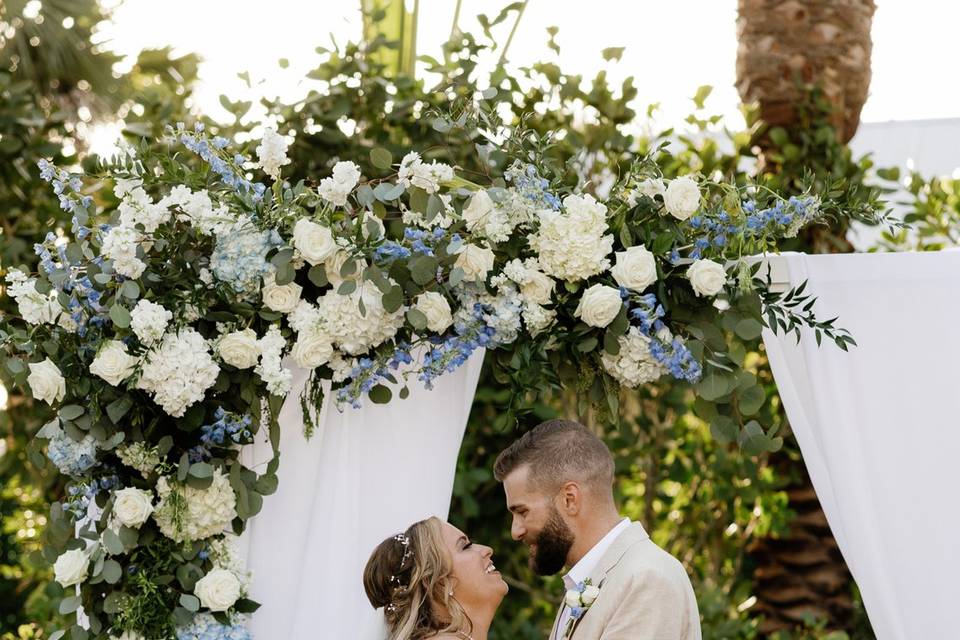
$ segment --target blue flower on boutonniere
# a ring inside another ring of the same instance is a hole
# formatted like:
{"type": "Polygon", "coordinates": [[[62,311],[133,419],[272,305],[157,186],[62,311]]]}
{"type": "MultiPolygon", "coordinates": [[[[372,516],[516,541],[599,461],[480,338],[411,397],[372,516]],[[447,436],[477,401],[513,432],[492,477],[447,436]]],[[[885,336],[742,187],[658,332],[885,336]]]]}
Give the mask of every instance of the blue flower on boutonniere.
{"type": "Polygon", "coordinates": [[[568,639],[572,634],[575,625],[595,601],[600,592],[599,587],[592,585],[590,578],[577,584],[574,588],[567,591],[565,597],[565,603],[570,609],[570,617],[567,623],[563,636],[564,640],[568,639]]]}

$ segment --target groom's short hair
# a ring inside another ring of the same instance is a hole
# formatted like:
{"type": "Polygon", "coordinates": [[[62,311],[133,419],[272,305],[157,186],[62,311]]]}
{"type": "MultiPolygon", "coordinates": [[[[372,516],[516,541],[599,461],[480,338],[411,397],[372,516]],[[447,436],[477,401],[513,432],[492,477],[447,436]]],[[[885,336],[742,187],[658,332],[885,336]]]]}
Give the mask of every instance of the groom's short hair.
{"type": "Polygon", "coordinates": [[[494,465],[494,476],[500,482],[518,468],[529,465],[529,482],[540,489],[553,490],[566,482],[577,481],[596,491],[608,491],[612,489],[614,478],[614,459],[602,440],[583,425],[574,421],[555,419],[540,424],[520,437],[498,456],[494,465]]]}

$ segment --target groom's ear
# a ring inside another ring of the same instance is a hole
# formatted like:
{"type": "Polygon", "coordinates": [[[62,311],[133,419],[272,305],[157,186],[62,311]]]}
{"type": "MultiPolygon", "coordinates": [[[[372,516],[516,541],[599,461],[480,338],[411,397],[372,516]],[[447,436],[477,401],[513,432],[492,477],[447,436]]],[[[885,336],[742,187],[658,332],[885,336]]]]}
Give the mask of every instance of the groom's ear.
{"type": "Polygon", "coordinates": [[[583,493],[581,488],[577,482],[569,481],[562,485],[559,496],[561,501],[561,509],[567,516],[577,516],[583,507],[583,493]]]}

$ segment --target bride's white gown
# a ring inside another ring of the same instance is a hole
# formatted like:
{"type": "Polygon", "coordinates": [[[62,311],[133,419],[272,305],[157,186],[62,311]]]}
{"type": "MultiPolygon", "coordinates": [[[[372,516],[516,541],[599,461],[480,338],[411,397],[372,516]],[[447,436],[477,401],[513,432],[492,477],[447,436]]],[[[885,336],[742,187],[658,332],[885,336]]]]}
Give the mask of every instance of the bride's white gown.
{"type": "MultiPolygon", "coordinates": [[[[445,518],[448,512],[457,457],[482,364],[483,352],[478,350],[463,367],[438,379],[432,392],[412,381],[409,398],[378,406],[367,400],[361,409],[347,409],[342,413],[326,401],[319,417],[317,431],[309,441],[303,437],[299,395],[307,374],[295,369],[292,391],[281,412],[281,451],[278,492],[264,498],[263,509],[252,521],[238,544],[253,574],[251,597],[262,605],[248,625],[255,640],[313,640],[324,639],[381,640],[385,634],[381,614],[373,610],[362,589],[362,572],[369,554],[379,542],[420,519],[433,515],[445,518]]],[[[272,453],[264,433],[260,439],[244,451],[244,463],[262,472],[272,453]]]]}

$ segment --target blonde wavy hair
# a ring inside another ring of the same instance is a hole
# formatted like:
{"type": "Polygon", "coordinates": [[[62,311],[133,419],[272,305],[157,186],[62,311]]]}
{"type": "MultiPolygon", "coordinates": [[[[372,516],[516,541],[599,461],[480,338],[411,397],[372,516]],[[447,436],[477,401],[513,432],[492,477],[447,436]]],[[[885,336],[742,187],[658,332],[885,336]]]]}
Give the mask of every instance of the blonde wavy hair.
{"type": "Polygon", "coordinates": [[[442,633],[471,632],[472,623],[462,607],[451,594],[456,583],[452,575],[452,561],[443,539],[442,523],[436,516],[413,524],[403,533],[386,539],[373,551],[364,570],[363,581],[367,597],[375,609],[383,608],[391,640],[419,640],[432,637],[442,633]]]}

